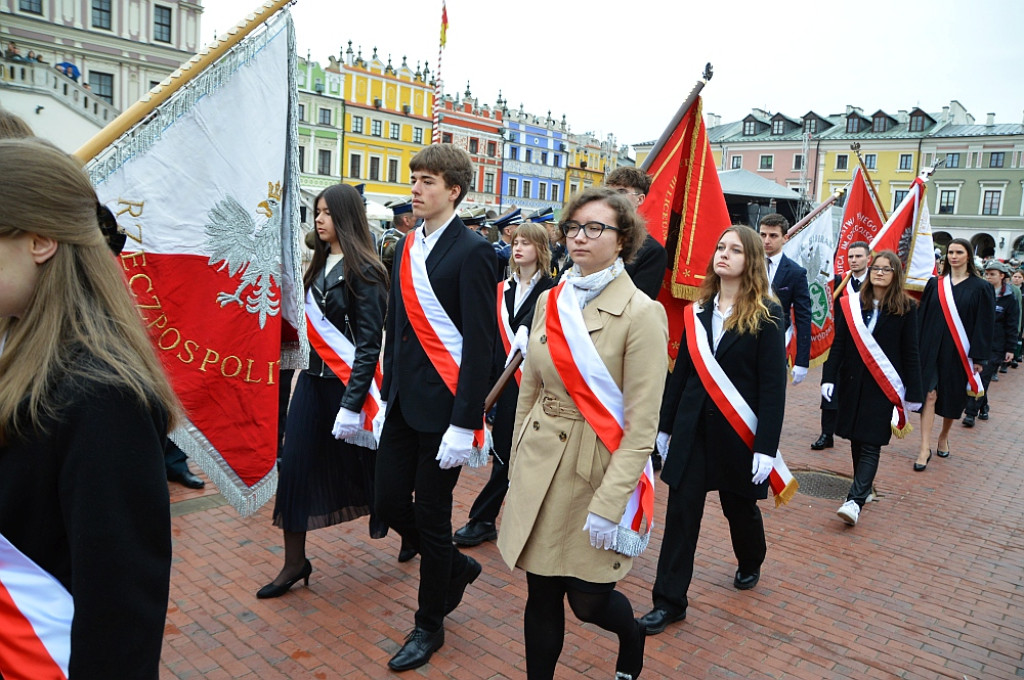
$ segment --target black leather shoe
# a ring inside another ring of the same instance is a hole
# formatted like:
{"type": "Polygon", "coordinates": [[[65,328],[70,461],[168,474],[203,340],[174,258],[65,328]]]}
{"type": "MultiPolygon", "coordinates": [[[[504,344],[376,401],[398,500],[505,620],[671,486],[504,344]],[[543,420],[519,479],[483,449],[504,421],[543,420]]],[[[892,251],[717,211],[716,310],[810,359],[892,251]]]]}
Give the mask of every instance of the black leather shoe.
{"type": "Polygon", "coordinates": [[[449,582],[445,600],[445,616],[451,613],[458,607],[462,600],[467,586],[478,578],[482,570],[481,565],[471,557],[467,557],[468,562],[463,570],[457,577],[453,576],[449,582]]]}
{"type": "Polygon", "coordinates": [[[970,428],[975,426],[975,416],[971,415],[965,415],[962,421],[963,426],[970,428]]]}
{"type": "Polygon", "coordinates": [[[678,613],[674,613],[662,608],[656,608],[643,616],[638,621],[645,629],[645,635],[649,636],[658,634],[664,631],[667,626],[671,623],[685,620],[686,616],[685,610],[678,613]]]}
{"type": "Polygon", "coordinates": [[[412,545],[403,540],[397,558],[399,563],[404,563],[413,559],[418,553],[418,549],[412,545]]]}
{"type": "Polygon", "coordinates": [[[180,473],[171,473],[167,476],[169,481],[175,482],[192,489],[201,489],[205,487],[205,482],[200,478],[189,471],[187,471],[180,473]]]}
{"type": "Polygon", "coordinates": [[[1004,364],[1001,364],[998,370],[999,373],[1004,373],[1004,374],[1008,372],[1008,366],[1006,363],[1002,363],[1004,364]]]}
{"type": "Polygon", "coordinates": [[[497,536],[497,531],[494,522],[472,521],[454,533],[453,537],[453,541],[456,545],[470,547],[479,545],[482,543],[495,540],[497,536]]]}
{"type": "Polygon", "coordinates": [[[441,648],[444,643],[444,629],[442,628],[432,633],[417,627],[407,636],[404,645],[388,662],[388,667],[392,670],[398,672],[415,669],[424,665],[428,662],[434,652],[441,648]]]}
{"type": "Polygon", "coordinates": [[[986,421],[989,419],[989,408],[986,404],[980,411],[977,417],[981,420],[986,421]]]}
{"type": "Polygon", "coordinates": [[[737,571],[734,578],[734,587],[739,590],[749,590],[754,588],[758,584],[760,575],[759,572],[754,572],[750,574],[745,574],[740,571],[737,571]]]}
{"type": "Polygon", "coordinates": [[[834,440],[832,435],[821,434],[817,440],[811,445],[811,450],[822,450],[826,448],[834,448],[834,440]]]}

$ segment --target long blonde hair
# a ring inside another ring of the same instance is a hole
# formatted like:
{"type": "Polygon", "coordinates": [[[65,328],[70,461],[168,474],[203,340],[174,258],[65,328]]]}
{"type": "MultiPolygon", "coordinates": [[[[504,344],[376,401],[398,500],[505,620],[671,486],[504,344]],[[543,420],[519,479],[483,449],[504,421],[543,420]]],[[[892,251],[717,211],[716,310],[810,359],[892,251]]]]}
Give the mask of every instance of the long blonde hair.
{"type": "MultiPolygon", "coordinates": [[[[513,233],[511,242],[514,243],[516,238],[522,238],[534,246],[537,256],[537,269],[545,275],[549,274],[551,267],[551,253],[549,245],[549,236],[547,228],[540,224],[527,222],[517,226],[513,233]]],[[[515,262],[514,257],[510,255],[509,264],[510,272],[516,274],[519,270],[519,265],[515,262]]]]}
{"type": "Polygon", "coordinates": [[[0,358],[0,443],[32,430],[40,431],[61,409],[56,388],[65,379],[79,377],[124,387],[151,409],[164,408],[172,428],[178,408],[176,399],[149,340],[117,259],[110,251],[98,225],[98,200],[88,178],[76,162],[47,142],[32,138],[0,141],[0,238],[13,238],[29,232],[54,239],[58,245],[53,255],[38,267],[37,284],[21,317],[0,319],[0,337],[6,336],[6,344],[0,358]]]}
{"type": "MultiPolygon", "coordinates": [[[[772,317],[765,301],[774,298],[767,277],[765,262],[766,258],[763,244],[757,232],[744,225],[735,225],[724,229],[716,244],[729,232],[735,233],[741,242],[744,256],[744,268],[741,276],[739,292],[733,304],[733,313],[725,320],[725,330],[735,330],[740,333],[756,334],[762,322],[772,317]]],[[[715,255],[712,254],[704,280],[700,288],[699,301],[705,307],[712,303],[721,288],[721,279],[714,270],[715,255]]]]}

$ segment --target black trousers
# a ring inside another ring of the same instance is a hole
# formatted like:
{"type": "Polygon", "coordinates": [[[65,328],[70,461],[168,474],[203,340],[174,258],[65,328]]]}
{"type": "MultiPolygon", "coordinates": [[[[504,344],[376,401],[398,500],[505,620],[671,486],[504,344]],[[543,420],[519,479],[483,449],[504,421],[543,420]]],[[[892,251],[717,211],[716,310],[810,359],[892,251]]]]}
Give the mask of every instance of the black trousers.
{"type": "Polygon", "coordinates": [[[871,491],[872,486],[878,467],[880,455],[880,446],[860,442],[855,440],[851,440],[851,449],[854,472],[854,478],[847,495],[847,500],[854,500],[861,508],[866,502],[867,497],[871,491]]]}
{"type": "Polygon", "coordinates": [[[834,436],[837,418],[838,412],[836,408],[821,408],[821,433],[828,436],[834,436]]]}
{"type": "Polygon", "coordinates": [[[165,443],[164,450],[165,468],[168,476],[180,476],[190,472],[187,463],[187,455],[168,437],[165,443]]]}
{"type": "Polygon", "coordinates": [[[991,359],[983,364],[982,370],[980,375],[985,394],[980,397],[968,397],[965,410],[965,414],[969,416],[976,417],[980,411],[988,406],[988,390],[993,376],[1001,364],[1004,354],[1000,354],[992,357],[991,359]]]}
{"type": "Polygon", "coordinates": [[[492,461],[490,477],[472,505],[469,516],[470,521],[495,523],[508,490],[509,484],[507,463],[502,461],[498,456],[492,456],[492,461]]]}
{"type": "Polygon", "coordinates": [[[468,566],[468,559],[453,547],[451,518],[453,490],[459,478],[461,467],[443,471],[435,458],[444,433],[424,433],[411,428],[402,414],[399,397],[395,397],[385,420],[377,452],[375,475],[375,503],[377,515],[401,535],[403,542],[417,547],[421,555],[418,609],[415,615],[416,626],[433,633],[443,626],[446,596],[452,575],[460,575],[468,566]]]}

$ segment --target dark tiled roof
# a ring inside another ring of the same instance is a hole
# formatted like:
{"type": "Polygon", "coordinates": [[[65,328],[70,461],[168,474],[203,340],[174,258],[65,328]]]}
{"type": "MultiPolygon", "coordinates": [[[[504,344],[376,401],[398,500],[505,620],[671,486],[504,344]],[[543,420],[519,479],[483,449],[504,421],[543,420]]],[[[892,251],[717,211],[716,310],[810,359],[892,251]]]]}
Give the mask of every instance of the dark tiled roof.
{"type": "Polygon", "coordinates": [[[998,136],[1017,135],[1024,134],[1024,124],[1015,124],[999,124],[990,126],[984,125],[948,125],[937,130],[932,136],[935,137],[960,137],[983,136],[998,136]]]}

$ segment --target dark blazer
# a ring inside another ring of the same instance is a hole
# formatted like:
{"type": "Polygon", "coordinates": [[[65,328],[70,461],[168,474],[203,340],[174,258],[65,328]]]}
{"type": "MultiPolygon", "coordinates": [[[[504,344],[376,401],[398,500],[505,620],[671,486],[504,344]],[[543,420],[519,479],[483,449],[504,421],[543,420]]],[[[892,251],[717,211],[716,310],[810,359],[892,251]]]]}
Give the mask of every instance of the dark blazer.
{"type": "MultiPolygon", "coordinates": [[[[834,397],[831,401],[826,401],[823,397],[820,401],[820,408],[823,410],[836,410],[837,406],[837,401],[834,397]]],[[[847,287],[855,293],[859,292],[861,284],[855,278],[851,277],[847,287]]],[[[833,291],[837,290],[843,279],[841,276],[835,274],[833,282],[833,291]]],[[[833,305],[833,315],[842,314],[838,304],[838,299],[829,303],[833,305]]],[[[841,294],[847,294],[847,290],[845,287],[841,294]]],[[[834,381],[838,386],[838,382],[834,381]]]]}
{"type": "MultiPolygon", "coordinates": [[[[763,322],[757,334],[740,334],[732,330],[724,332],[715,355],[723,369],[759,419],[753,451],[738,436],[707,394],[686,348],[687,341],[685,328],[680,341],[680,350],[662,402],[659,430],[672,435],[669,452],[662,471],[661,479],[674,488],[680,485],[692,452],[699,418],[705,418],[708,431],[720,433],[720,446],[715,452],[725,482],[734,492],[748,488],[751,497],[767,498],[767,481],[756,487],[750,482],[752,455],[755,451],[774,457],[778,449],[784,413],[787,372],[780,306],[773,301],[767,301],[772,318],[763,322]]],[[[697,316],[712,346],[711,320],[712,310],[710,305],[697,316]]]]}
{"type": "Polygon", "coordinates": [[[811,337],[811,307],[806,270],[783,254],[778,265],[778,269],[773,279],[772,286],[782,308],[785,330],[789,328],[791,307],[794,311],[796,332],[796,352],[795,365],[805,367],[809,365],[811,337]]]}
{"type": "MultiPolygon", "coordinates": [[[[835,319],[835,335],[828,359],[823,368],[821,383],[832,383],[837,385],[832,402],[838,406],[836,432],[839,436],[863,443],[884,446],[890,442],[892,406],[866,367],[855,344],[845,315],[837,303],[835,319]]],[[[916,302],[907,314],[897,317],[881,311],[872,335],[896,370],[906,387],[906,401],[921,403],[925,400],[920,372],[917,309],[916,302]]]]}
{"type": "Polygon", "coordinates": [[[1019,304],[1010,288],[1011,284],[1007,284],[1005,288],[995,295],[995,305],[994,328],[992,347],[992,358],[1001,361],[1007,352],[1014,353],[1016,346],[1018,325],[1021,312],[1019,304]]]}
{"type": "Polygon", "coordinates": [[[632,262],[625,265],[625,271],[631,278],[638,289],[648,295],[652,300],[656,300],[663,283],[668,257],[666,249],[652,236],[648,234],[632,262]]]}
{"type": "Polygon", "coordinates": [[[440,236],[426,260],[428,276],[438,300],[463,337],[463,353],[456,395],[452,395],[429,360],[409,321],[401,293],[400,270],[406,239],[421,238],[422,229],[412,230],[397,244],[386,324],[382,391],[390,405],[396,395],[401,394],[400,408],[408,425],[421,432],[443,433],[451,425],[474,429],[481,428],[484,400],[489,389],[496,326],[495,281],[495,255],[491,244],[468,229],[457,215],[440,236]]]}
{"type": "Polygon", "coordinates": [[[59,389],[61,408],[57,419],[46,423],[46,433],[31,433],[0,446],[0,534],[62,584],[73,596],[74,610],[71,632],[70,677],[76,680],[157,680],[167,608],[171,562],[171,524],[163,452],[167,420],[166,413],[150,411],[126,390],[84,379],[64,382],[59,389]]]}
{"type": "MultiPolygon", "coordinates": [[[[313,297],[319,309],[355,346],[355,361],[341,404],[346,409],[357,412],[362,408],[369,390],[380,354],[387,297],[387,288],[384,282],[370,283],[356,276],[349,280],[344,280],[344,263],[339,263],[328,272],[321,271],[311,285],[313,297]]],[[[336,377],[311,346],[308,373],[322,377],[336,377]]],[[[371,268],[367,267],[368,275],[372,277],[371,268]]]]}

